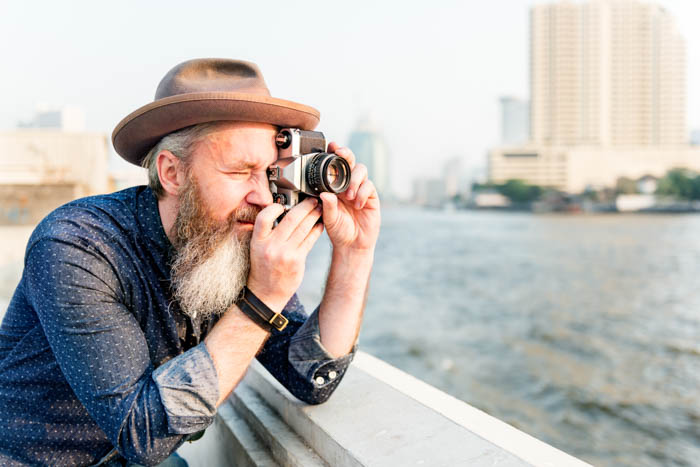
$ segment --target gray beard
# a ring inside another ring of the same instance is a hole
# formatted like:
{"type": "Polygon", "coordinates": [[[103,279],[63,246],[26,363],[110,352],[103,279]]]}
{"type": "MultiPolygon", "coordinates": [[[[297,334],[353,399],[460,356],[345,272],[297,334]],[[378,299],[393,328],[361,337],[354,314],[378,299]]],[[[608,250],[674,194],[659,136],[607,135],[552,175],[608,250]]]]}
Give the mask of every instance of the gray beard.
{"type": "Polygon", "coordinates": [[[226,220],[214,220],[202,201],[196,181],[189,173],[187,181],[179,196],[180,204],[171,235],[177,251],[171,269],[171,284],[174,297],[178,302],[183,313],[193,319],[199,317],[204,319],[220,315],[235,303],[247,281],[250,268],[250,239],[253,233],[249,231],[238,234],[235,229],[236,221],[244,220],[250,222],[254,221],[260,209],[250,206],[238,208],[226,220]]]}
{"type": "Polygon", "coordinates": [[[182,311],[192,319],[198,317],[205,319],[222,314],[236,301],[247,281],[250,267],[249,252],[249,241],[241,240],[232,232],[211,251],[206,259],[202,260],[203,252],[200,244],[189,242],[178,251],[173,266],[173,273],[172,282],[175,298],[178,302],[182,311]]]}

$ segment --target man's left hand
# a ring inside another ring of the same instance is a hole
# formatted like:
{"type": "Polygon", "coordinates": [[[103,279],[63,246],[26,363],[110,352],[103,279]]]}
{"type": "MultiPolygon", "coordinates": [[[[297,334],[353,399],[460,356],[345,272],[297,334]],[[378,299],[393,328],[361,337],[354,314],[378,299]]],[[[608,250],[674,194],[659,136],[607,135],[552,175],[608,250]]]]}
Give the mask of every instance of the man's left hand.
{"type": "Polygon", "coordinates": [[[341,147],[336,142],[331,142],[328,147],[328,153],[334,153],[347,161],[351,169],[351,180],[348,189],[341,194],[323,193],[320,196],[322,200],[324,226],[336,252],[341,251],[349,253],[372,253],[377,240],[380,226],[380,204],[375,186],[368,178],[367,167],[362,164],[356,164],[354,154],[349,148],[341,147]]]}

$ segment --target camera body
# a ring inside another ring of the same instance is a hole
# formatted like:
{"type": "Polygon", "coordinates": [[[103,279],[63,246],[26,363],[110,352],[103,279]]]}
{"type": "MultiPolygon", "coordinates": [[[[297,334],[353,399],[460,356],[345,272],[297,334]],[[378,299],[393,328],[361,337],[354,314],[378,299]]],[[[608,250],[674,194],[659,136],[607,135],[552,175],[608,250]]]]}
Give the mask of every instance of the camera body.
{"type": "Polygon", "coordinates": [[[268,167],[268,178],[274,201],[283,205],[288,209],[299,203],[309,196],[318,197],[323,192],[340,193],[346,190],[349,185],[351,172],[349,164],[342,158],[334,154],[326,152],[326,142],[323,133],[314,131],[308,131],[291,128],[284,128],[278,134],[275,141],[278,148],[278,158],[274,165],[268,167]]]}

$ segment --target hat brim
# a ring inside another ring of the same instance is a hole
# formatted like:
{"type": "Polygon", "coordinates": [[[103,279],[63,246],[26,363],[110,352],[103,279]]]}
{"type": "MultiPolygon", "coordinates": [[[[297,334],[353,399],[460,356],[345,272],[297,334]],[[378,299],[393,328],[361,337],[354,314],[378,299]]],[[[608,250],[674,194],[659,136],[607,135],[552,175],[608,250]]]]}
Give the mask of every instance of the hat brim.
{"type": "Polygon", "coordinates": [[[119,123],[112,134],[112,142],[117,153],[129,162],[139,165],[150,149],[167,134],[192,125],[216,121],[239,121],[267,123],[277,126],[298,128],[304,130],[313,130],[321,120],[319,111],[311,107],[290,101],[266,96],[243,93],[221,92],[203,92],[178,95],[161,99],[137,109],[119,123]]]}

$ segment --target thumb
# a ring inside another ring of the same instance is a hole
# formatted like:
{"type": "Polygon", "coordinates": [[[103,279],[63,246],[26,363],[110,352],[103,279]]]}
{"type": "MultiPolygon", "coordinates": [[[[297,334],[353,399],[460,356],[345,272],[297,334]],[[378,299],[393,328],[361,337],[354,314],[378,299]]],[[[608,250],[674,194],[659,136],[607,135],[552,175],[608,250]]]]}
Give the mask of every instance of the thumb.
{"type": "Polygon", "coordinates": [[[328,192],[320,193],[320,197],[322,201],[323,215],[323,222],[327,229],[335,224],[337,220],[338,214],[338,199],[336,195],[328,192]]]}

